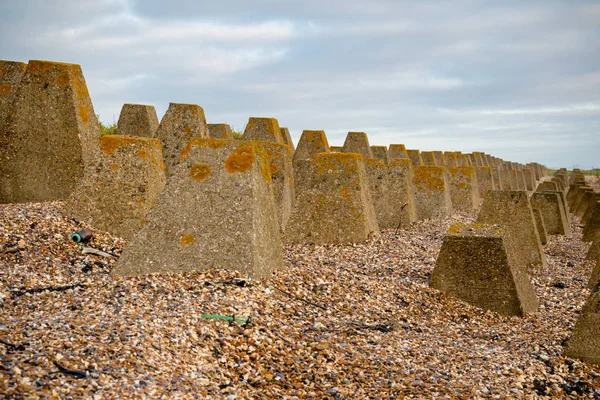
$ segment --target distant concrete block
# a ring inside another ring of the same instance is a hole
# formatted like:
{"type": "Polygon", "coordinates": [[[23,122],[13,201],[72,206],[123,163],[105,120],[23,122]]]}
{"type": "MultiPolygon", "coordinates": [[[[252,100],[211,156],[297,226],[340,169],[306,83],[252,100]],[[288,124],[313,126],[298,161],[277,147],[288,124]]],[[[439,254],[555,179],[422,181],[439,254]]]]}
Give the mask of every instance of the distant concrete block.
{"type": "Polygon", "coordinates": [[[586,186],[583,186],[579,187],[578,191],[575,197],[574,198],[573,203],[571,209],[571,211],[575,214],[576,210],[578,209],[579,205],[583,198],[585,193],[588,192],[593,192],[593,188],[586,186]]]}
{"type": "Polygon", "coordinates": [[[509,251],[513,251],[518,262],[526,266],[531,265],[545,265],[545,257],[542,251],[540,238],[535,223],[532,209],[528,195],[525,191],[501,191],[496,190],[489,191],[484,199],[481,210],[476,221],[482,223],[504,225],[507,233],[509,251]]]}
{"type": "Polygon", "coordinates": [[[22,62],[0,60],[0,131],[9,111],[9,108],[16,95],[23,76],[26,70],[27,64],[22,62]]]}
{"type": "Polygon", "coordinates": [[[404,144],[390,144],[389,147],[389,156],[391,160],[402,159],[409,159],[408,151],[407,150],[404,144]]]}
{"type": "Polygon", "coordinates": [[[275,203],[271,181],[271,172],[268,157],[260,147],[248,142],[212,139],[192,139],[182,151],[180,163],[176,164],[166,186],[157,199],[156,205],[147,216],[148,222],[135,234],[129,246],[125,248],[113,272],[117,275],[137,275],[158,272],[176,272],[207,269],[212,267],[240,271],[243,275],[257,278],[267,276],[275,269],[283,267],[283,256],[275,203]]]}
{"type": "Polygon", "coordinates": [[[562,192],[566,191],[567,187],[565,187],[565,186],[562,179],[561,178],[553,177],[551,180],[551,182],[555,182],[557,185],[559,190],[564,191],[562,192]]]}
{"type": "Polygon", "coordinates": [[[596,206],[592,212],[589,220],[583,229],[582,241],[587,242],[591,242],[596,240],[600,235],[598,234],[600,231],[600,207],[596,206]]]}
{"type": "Polygon", "coordinates": [[[342,146],[330,146],[330,151],[333,152],[341,152],[342,150],[342,146]]]}
{"type": "Polygon", "coordinates": [[[324,131],[320,130],[304,130],[300,138],[293,156],[293,165],[295,192],[297,194],[301,193],[311,180],[314,173],[313,168],[314,166],[313,161],[317,154],[323,152],[330,152],[330,148],[324,131]]]}
{"type": "Polygon", "coordinates": [[[434,152],[428,151],[421,152],[421,153],[423,164],[421,165],[428,166],[438,166],[434,153],[434,152]]]}
{"type": "Polygon", "coordinates": [[[541,244],[543,245],[547,244],[547,235],[546,228],[543,216],[540,210],[535,208],[533,208],[534,221],[535,221],[536,226],[540,239],[541,244]]]}
{"type": "Polygon", "coordinates": [[[294,151],[295,147],[288,128],[286,127],[282,127],[280,128],[282,139],[284,144],[291,147],[292,151],[294,151]]]}
{"type": "Polygon", "coordinates": [[[490,166],[488,165],[483,153],[479,152],[474,152],[472,153],[475,158],[477,166],[490,166]]]}
{"type": "Polygon", "coordinates": [[[370,235],[378,233],[379,229],[375,212],[369,188],[369,184],[362,158],[358,153],[318,153],[314,159],[313,174],[308,178],[309,182],[303,185],[303,190],[298,192],[297,200],[284,234],[284,240],[288,243],[342,244],[364,242],[370,235]]]}
{"type": "Polygon", "coordinates": [[[41,61],[30,61],[22,78],[19,87],[8,109],[0,137],[0,203],[38,202],[65,199],[72,193],[84,173],[84,166],[92,160],[96,154],[100,131],[80,65],[41,61]]]}
{"type": "Polygon", "coordinates": [[[576,358],[596,365],[600,365],[600,331],[600,291],[597,287],[592,293],[582,308],[581,313],[576,323],[571,337],[568,341],[565,350],[566,357],[576,358]]]}
{"type": "Polygon", "coordinates": [[[475,168],[471,167],[456,167],[447,167],[448,184],[450,189],[450,194],[453,207],[454,210],[467,212],[478,208],[480,201],[477,178],[476,177],[475,168]]]}
{"type": "Polygon", "coordinates": [[[349,132],[345,140],[342,150],[342,152],[347,153],[357,153],[361,155],[365,159],[369,159],[373,158],[373,156],[366,133],[362,132],[349,132]]]}
{"type": "Polygon", "coordinates": [[[280,144],[284,144],[282,133],[276,118],[250,117],[242,138],[244,140],[258,140],[272,142],[280,144]]]}
{"type": "Polygon", "coordinates": [[[414,168],[416,168],[419,166],[423,165],[423,162],[421,154],[419,150],[415,149],[406,149],[408,156],[412,163],[414,168]]]}
{"type": "Polygon", "coordinates": [[[445,165],[449,167],[451,166],[454,167],[458,166],[459,164],[458,158],[454,152],[444,152],[444,155],[445,165]]]}
{"type": "Polygon", "coordinates": [[[227,124],[207,124],[210,139],[211,138],[220,139],[224,139],[229,140],[234,138],[233,133],[231,127],[227,124]]]}
{"type": "Polygon", "coordinates": [[[444,155],[445,154],[441,151],[434,151],[433,153],[436,163],[436,165],[440,166],[444,166],[446,165],[446,161],[444,155]]]}
{"type": "Polygon", "coordinates": [[[581,222],[584,226],[587,224],[596,205],[600,200],[600,193],[594,193],[582,218],[581,217],[581,222]]]}
{"type": "Polygon", "coordinates": [[[526,190],[529,191],[534,191],[536,188],[536,182],[533,170],[530,168],[528,168],[527,167],[523,169],[524,178],[526,186],[526,190]]]}
{"type": "Polygon", "coordinates": [[[161,142],[162,146],[167,178],[172,174],[179,159],[181,152],[191,139],[209,137],[204,111],[201,107],[195,104],[188,104],[170,103],[168,108],[160,123],[159,127],[155,135],[161,142]]]}
{"type": "Polygon", "coordinates": [[[113,235],[129,239],[143,226],[147,214],[154,205],[157,197],[166,183],[160,140],[137,136],[106,135],[101,138],[99,144],[101,153],[87,169],[85,176],[65,204],[65,211],[69,217],[86,222],[95,228],[108,232],[113,235]]]}
{"type": "Polygon", "coordinates": [[[150,105],[132,104],[124,104],[121,110],[115,133],[115,135],[128,136],[139,136],[153,138],[159,126],[158,118],[154,107],[150,105]]]}
{"type": "Polygon", "coordinates": [[[568,221],[563,201],[561,199],[561,193],[557,191],[537,192],[533,193],[531,200],[532,207],[540,211],[544,219],[546,230],[548,234],[555,234],[564,235],[570,238],[571,234],[570,225],[568,221]]]}
{"type": "Polygon", "coordinates": [[[557,191],[559,190],[558,185],[556,182],[548,181],[544,181],[546,182],[542,182],[536,187],[536,192],[551,191],[557,191]]]}
{"type": "Polygon", "coordinates": [[[406,226],[416,221],[417,217],[414,196],[412,189],[412,181],[414,176],[412,162],[407,159],[397,159],[388,164],[379,159],[366,159],[364,161],[369,182],[369,186],[378,223],[380,229],[394,229],[400,226],[406,226]]]}
{"type": "Polygon", "coordinates": [[[371,146],[371,150],[374,158],[379,159],[385,163],[383,164],[387,164],[391,161],[390,160],[387,147],[385,146],[371,146]]]}
{"type": "Polygon", "coordinates": [[[442,218],[453,213],[453,207],[450,194],[450,188],[447,181],[444,167],[423,165],[415,169],[413,181],[413,188],[418,220],[442,218]]]}
{"type": "MultiPolygon", "coordinates": [[[[492,171],[494,183],[494,190],[505,190],[506,188],[506,183],[502,182],[501,177],[500,169],[496,167],[492,167],[492,171]]],[[[485,195],[480,196],[483,198],[484,196],[485,195]]]]}
{"type": "Polygon", "coordinates": [[[515,260],[509,249],[507,234],[502,226],[479,224],[455,224],[450,227],[443,241],[430,282],[430,286],[482,309],[489,310],[505,315],[523,316],[536,311],[538,307],[538,301],[524,265],[515,260]]]}
{"type": "Polygon", "coordinates": [[[527,191],[527,186],[525,178],[524,171],[521,169],[514,169],[517,178],[518,190],[527,191]]]}
{"type": "Polygon", "coordinates": [[[499,175],[502,185],[503,190],[519,190],[519,185],[518,183],[516,171],[506,169],[502,169],[498,171],[499,175]]]}

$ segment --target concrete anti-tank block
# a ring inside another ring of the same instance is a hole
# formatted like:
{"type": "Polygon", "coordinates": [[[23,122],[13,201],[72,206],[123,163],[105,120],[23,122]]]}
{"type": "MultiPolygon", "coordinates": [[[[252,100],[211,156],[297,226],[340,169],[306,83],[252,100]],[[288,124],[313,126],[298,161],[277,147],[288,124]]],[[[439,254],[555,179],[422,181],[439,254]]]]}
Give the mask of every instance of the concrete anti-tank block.
{"type": "Polygon", "coordinates": [[[151,105],[131,104],[124,104],[121,110],[115,133],[115,135],[130,136],[139,136],[153,138],[159,126],[159,123],[155,108],[151,105]]]}

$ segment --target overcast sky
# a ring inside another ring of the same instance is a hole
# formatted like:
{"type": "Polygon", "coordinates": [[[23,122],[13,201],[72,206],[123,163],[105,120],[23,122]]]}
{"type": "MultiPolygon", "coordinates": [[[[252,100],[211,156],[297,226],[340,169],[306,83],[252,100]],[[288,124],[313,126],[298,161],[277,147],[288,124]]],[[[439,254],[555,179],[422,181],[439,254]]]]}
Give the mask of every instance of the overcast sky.
{"type": "Polygon", "coordinates": [[[331,145],[341,145],[348,131],[366,131],[373,146],[400,143],[423,150],[484,151],[511,161],[538,161],[551,166],[600,167],[600,1],[490,1],[308,0],[296,1],[274,0],[188,0],[0,0],[0,59],[12,60],[46,59],[81,64],[96,111],[104,122],[116,121],[123,103],[153,104],[160,119],[170,102],[195,103],[204,108],[208,123],[227,123],[242,130],[249,116],[273,116],[290,129],[296,142],[303,129],[324,129],[331,145]]]}

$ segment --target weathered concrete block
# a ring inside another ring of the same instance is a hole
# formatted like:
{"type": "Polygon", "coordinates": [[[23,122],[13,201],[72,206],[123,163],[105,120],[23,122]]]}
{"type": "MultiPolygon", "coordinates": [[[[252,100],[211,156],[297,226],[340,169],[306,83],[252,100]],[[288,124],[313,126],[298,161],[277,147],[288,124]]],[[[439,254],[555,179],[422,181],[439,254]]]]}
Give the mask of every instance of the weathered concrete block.
{"type": "Polygon", "coordinates": [[[443,155],[444,155],[445,165],[449,167],[451,166],[454,167],[458,166],[458,159],[455,153],[453,152],[444,152],[443,155]]]}
{"type": "Polygon", "coordinates": [[[595,265],[593,270],[590,276],[590,278],[586,287],[591,290],[594,291],[598,289],[600,289],[600,258],[598,255],[595,260],[595,265]]]}
{"type": "Polygon", "coordinates": [[[580,187],[579,187],[578,191],[575,197],[574,198],[571,210],[574,214],[578,208],[581,201],[582,201],[583,197],[586,192],[593,192],[593,188],[586,186],[582,186],[580,187]]]}
{"type": "Polygon", "coordinates": [[[536,187],[536,192],[551,191],[557,191],[559,190],[558,185],[556,182],[548,181],[544,181],[546,182],[542,182],[536,187]]]}
{"type": "Polygon", "coordinates": [[[570,237],[571,235],[570,225],[567,218],[560,192],[556,191],[549,192],[534,192],[531,198],[532,208],[540,210],[544,220],[547,233],[550,234],[558,234],[570,237]]]}
{"type": "Polygon", "coordinates": [[[361,155],[365,159],[369,159],[373,158],[373,156],[368,140],[366,133],[362,132],[349,132],[345,140],[342,150],[342,152],[347,153],[357,153],[361,155]]]}
{"type": "Polygon", "coordinates": [[[487,160],[481,152],[474,152],[472,153],[475,158],[477,166],[490,166],[488,165],[487,164],[487,160]]]}
{"type": "Polygon", "coordinates": [[[258,141],[242,141],[241,144],[245,143],[250,146],[254,143],[256,146],[260,146],[264,151],[268,158],[271,170],[271,177],[275,201],[278,214],[278,220],[282,233],[284,230],[292,211],[294,199],[294,176],[292,164],[293,151],[290,146],[273,142],[256,140],[258,141]]]}
{"type": "Polygon", "coordinates": [[[579,188],[583,186],[584,185],[578,184],[571,184],[569,187],[567,194],[567,199],[569,206],[571,210],[573,206],[573,203],[579,191],[579,188]]]}
{"type": "Polygon", "coordinates": [[[590,296],[582,308],[581,313],[576,323],[571,337],[567,343],[565,350],[565,356],[579,359],[593,364],[600,365],[600,290],[597,288],[590,296]]]}
{"type": "Polygon", "coordinates": [[[515,172],[517,177],[518,190],[527,191],[527,185],[525,180],[524,171],[521,169],[514,169],[515,172]]]}
{"type": "Polygon", "coordinates": [[[509,249],[507,234],[501,226],[480,224],[455,224],[450,227],[443,241],[430,282],[430,286],[485,310],[490,310],[505,315],[523,316],[536,311],[538,307],[538,301],[524,265],[515,260],[509,249]]]}
{"type": "Polygon", "coordinates": [[[324,131],[320,130],[316,131],[310,130],[304,130],[298,143],[293,156],[293,165],[295,192],[297,195],[303,191],[312,178],[314,172],[313,170],[314,164],[312,162],[317,154],[323,152],[329,152],[330,148],[324,131]]]}
{"type": "Polygon", "coordinates": [[[273,118],[255,117],[251,117],[245,128],[242,138],[244,140],[258,140],[272,142],[280,144],[285,144],[283,140],[282,133],[278,123],[277,119],[273,118]]]}
{"type": "Polygon", "coordinates": [[[303,190],[298,193],[295,206],[285,231],[284,240],[289,243],[296,243],[337,244],[363,242],[372,234],[376,234],[379,230],[376,216],[370,192],[368,179],[361,155],[357,153],[318,153],[313,161],[313,172],[303,190]]]}
{"type": "Polygon", "coordinates": [[[433,155],[435,159],[436,165],[440,166],[444,166],[446,165],[446,161],[444,155],[445,154],[441,151],[433,151],[433,155]]]}
{"type": "Polygon", "coordinates": [[[469,158],[466,154],[462,154],[461,152],[455,152],[457,159],[457,166],[474,166],[471,162],[469,158]]]}
{"type": "Polygon", "coordinates": [[[406,149],[408,156],[412,163],[414,168],[423,165],[423,162],[420,151],[416,149],[406,149]]]}
{"type": "Polygon", "coordinates": [[[583,229],[582,241],[587,242],[591,242],[596,240],[596,238],[600,236],[598,233],[600,232],[600,207],[595,206],[592,212],[589,220],[583,229]]]}
{"type": "Polygon", "coordinates": [[[596,197],[596,194],[592,191],[586,191],[581,198],[576,209],[574,211],[574,215],[578,217],[578,218],[582,218],[592,199],[596,197]]]}
{"type": "Polygon", "coordinates": [[[500,171],[500,169],[496,167],[492,167],[492,171],[494,182],[494,190],[502,190],[506,189],[506,183],[502,181],[500,171]]]}
{"type": "Polygon", "coordinates": [[[554,176],[551,180],[551,182],[555,182],[557,185],[559,190],[560,190],[564,192],[569,187],[565,187],[563,182],[562,179],[555,177],[554,176]]]}
{"type": "Polygon", "coordinates": [[[129,239],[140,229],[145,222],[146,215],[153,206],[166,181],[160,141],[156,139],[136,136],[105,135],[99,141],[100,155],[87,167],[85,176],[65,204],[65,212],[69,217],[86,222],[95,228],[108,232],[113,235],[129,239]]]}
{"type": "Polygon", "coordinates": [[[379,159],[385,163],[383,164],[387,164],[391,161],[390,160],[387,148],[386,146],[371,146],[371,150],[374,158],[379,159]]]}
{"type": "Polygon", "coordinates": [[[366,159],[364,161],[368,178],[370,191],[378,223],[380,229],[394,229],[399,226],[406,226],[416,221],[417,217],[414,196],[412,189],[412,181],[414,176],[412,162],[407,159],[397,159],[388,164],[379,159],[366,159]]]}
{"type": "Polygon", "coordinates": [[[417,217],[419,220],[441,218],[453,214],[453,207],[450,194],[450,188],[446,178],[445,167],[424,165],[416,168],[413,180],[413,188],[415,201],[417,212],[417,217]]]}
{"type": "Polygon", "coordinates": [[[408,152],[404,144],[390,144],[389,147],[389,156],[391,160],[400,159],[409,159],[408,152]]]}
{"type": "Polygon", "coordinates": [[[477,208],[480,203],[477,178],[473,167],[447,167],[448,184],[450,189],[450,194],[453,207],[454,210],[463,211],[467,212],[477,208]]]}
{"type": "Polygon", "coordinates": [[[494,190],[496,189],[494,181],[493,171],[492,167],[474,167],[475,172],[477,180],[479,197],[479,202],[481,202],[488,190],[494,190]]]}
{"type": "Polygon", "coordinates": [[[158,130],[154,136],[160,140],[163,147],[163,154],[166,170],[167,179],[172,173],[179,160],[180,154],[190,140],[196,138],[208,138],[209,136],[204,111],[200,106],[193,104],[188,104],[170,103],[168,108],[160,123],[158,130]]]}
{"type": "Polygon", "coordinates": [[[502,188],[505,190],[518,190],[519,186],[517,178],[516,171],[512,170],[502,169],[498,171],[500,179],[502,183],[502,188]]]}
{"type": "Polygon", "coordinates": [[[150,105],[132,104],[124,104],[121,110],[115,133],[115,135],[128,136],[139,136],[153,138],[159,126],[158,118],[154,107],[150,105]]]}
{"type": "Polygon", "coordinates": [[[600,193],[594,193],[584,214],[582,218],[581,217],[581,222],[584,226],[587,224],[596,205],[600,200],[600,193]]]}
{"type": "Polygon", "coordinates": [[[22,62],[0,60],[0,131],[2,130],[2,126],[7,116],[10,104],[13,102],[17,92],[22,78],[26,70],[27,64],[22,62]]]}
{"type": "Polygon", "coordinates": [[[84,165],[92,160],[96,154],[100,131],[81,69],[79,65],[41,61],[30,61],[24,74],[16,94],[10,106],[0,134],[0,203],[38,202],[65,199],[72,193],[84,173],[84,165]]]}
{"type": "Polygon", "coordinates": [[[343,147],[341,146],[330,146],[330,151],[333,152],[341,152],[343,147]]]}
{"type": "Polygon", "coordinates": [[[533,191],[535,190],[537,185],[536,182],[533,170],[529,168],[524,168],[523,171],[526,188],[527,191],[533,191]]]}
{"type": "Polygon", "coordinates": [[[541,244],[543,245],[547,244],[547,233],[545,223],[541,211],[535,208],[533,208],[534,221],[535,221],[536,226],[540,239],[541,244]]]}
{"type": "Polygon", "coordinates": [[[295,147],[288,128],[286,127],[282,127],[280,128],[282,139],[284,144],[291,147],[292,151],[294,151],[295,147]]]}
{"type": "Polygon", "coordinates": [[[233,133],[231,127],[227,124],[208,124],[207,126],[210,139],[211,138],[220,139],[224,139],[229,140],[234,138],[233,133]]]}
{"type": "Polygon", "coordinates": [[[168,179],[168,183],[157,199],[156,205],[147,216],[148,221],[133,238],[129,246],[125,248],[113,273],[117,275],[136,275],[157,272],[175,272],[197,270],[213,267],[236,270],[247,276],[262,277],[283,266],[283,257],[276,208],[271,181],[271,171],[268,156],[261,147],[248,142],[212,139],[192,139],[182,151],[180,162],[174,165],[172,174],[168,179]]]}
{"type": "Polygon", "coordinates": [[[496,190],[488,192],[484,199],[481,210],[477,218],[477,222],[489,224],[495,224],[504,225],[507,232],[508,245],[509,251],[514,251],[516,259],[519,263],[527,266],[532,264],[539,265],[545,265],[545,257],[542,251],[540,239],[534,220],[532,209],[528,195],[525,191],[501,191],[496,190]]]}
{"type": "Polygon", "coordinates": [[[421,165],[430,166],[438,166],[434,153],[430,151],[421,152],[421,153],[423,164],[421,165]]]}
{"type": "Polygon", "coordinates": [[[599,256],[600,258],[600,241],[597,237],[592,243],[590,247],[586,256],[586,260],[590,261],[594,261],[598,259],[599,256]]]}

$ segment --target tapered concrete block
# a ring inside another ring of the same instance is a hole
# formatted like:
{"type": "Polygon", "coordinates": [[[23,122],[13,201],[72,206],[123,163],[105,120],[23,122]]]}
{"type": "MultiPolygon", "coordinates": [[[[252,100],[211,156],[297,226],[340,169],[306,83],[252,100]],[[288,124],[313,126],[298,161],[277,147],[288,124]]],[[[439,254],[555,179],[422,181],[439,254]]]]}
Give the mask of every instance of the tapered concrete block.
{"type": "Polygon", "coordinates": [[[433,151],[433,154],[435,159],[436,165],[441,166],[445,166],[446,164],[444,153],[441,151],[433,151]]]}
{"type": "Polygon", "coordinates": [[[400,159],[409,159],[408,152],[404,144],[390,144],[389,149],[389,155],[391,160],[400,159]]]}
{"type": "Polygon", "coordinates": [[[423,165],[423,162],[420,151],[416,149],[407,149],[407,152],[408,156],[412,163],[414,168],[423,165]]]}
{"type": "Polygon", "coordinates": [[[300,244],[304,243],[327,244],[335,244],[364,242],[370,235],[378,233],[379,229],[371,195],[367,176],[361,155],[357,153],[318,153],[313,161],[312,175],[298,194],[295,206],[285,231],[284,238],[285,242],[300,244]]]}
{"type": "Polygon", "coordinates": [[[568,221],[564,207],[564,204],[561,200],[561,194],[557,190],[552,192],[536,192],[532,194],[531,201],[532,207],[540,211],[544,219],[546,230],[548,234],[555,234],[564,235],[570,238],[571,234],[570,225],[568,221]]]}
{"type": "Polygon", "coordinates": [[[330,152],[330,148],[324,131],[320,130],[304,130],[301,136],[293,156],[293,165],[295,192],[297,196],[307,187],[314,174],[314,166],[313,161],[317,154],[323,152],[330,152]]]}
{"type": "Polygon", "coordinates": [[[503,169],[498,171],[499,173],[500,179],[502,182],[502,188],[505,190],[519,190],[519,185],[518,183],[516,171],[512,170],[503,169]]]}
{"type": "Polygon", "coordinates": [[[593,192],[593,188],[586,186],[580,186],[578,190],[577,194],[575,195],[571,209],[571,210],[575,215],[577,208],[578,210],[579,205],[583,198],[585,193],[588,192],[593,192]]]}
{"type": "Polygon", "coordinates": [[[485,310],[490,310],[505,315],[523,316],[536,311],[538,307],[538,301],[524,265],[515,260],[509,249],[507,234],[502,226],[479,224],[455,224],[450,227],[443,241],[430,282],[430,286],[485,310]]]}
{"type": "Polygon", "coordinates": [[[540,210],[535,208],[533,208],[533,212],[535,224],[539,235],[541,244],[543,245],[547,244],[547,233],[545,224],[543,216],[540,210]]]}
{"type": "Polygon", "coordinates": [[[365,159],[369,159],[373,158],[373,154],[370,147],[367,135],[363,132],[349,132],[345,140],[342,150],[342,152],[347,153],[357,153],[361,155],[365,159]]]}
{"type": "Polygon", "coordinates": [[[596,206],[596,205],[600,200],[600,193],[594,193],[582,218],[581,217],[581,222],[585,227],[589,221],[591,217],[593,211],[596,206]]]}
{"type": "Polygon", "coordinates": [[[600,208],[597,204],[593,210],[591,214],[590,218],[583,230],[582,241],[586,242],[590,242],[594,241],[599,237],[600,227],[600,208]]]}
{"type": "Polygon", "coordinates": [[[0,130],[1,132],[3,123],[8,113],[10,104],[12,103],[16,95],[23,76],[26,70],[27,64],[22,62],[0,60],[0,130]]]}
{"type": "Polygon", "coordinates": [[[233,133],[231,127],[227,124],[207,124],[209,136],[210,138],[221,139],[225,139],[229,140],[234,138],[233,133]]]}
{"type": "Polygon", "coordinates": [[[523,172],[527,191],[533,191],[536,189],[537,183],[536,185],[535,175],[532,169],[531,169],[527,167],[523,169],[523,172]]]}
{"type": "Polygon", "coordinates": [[[191,139],[209,137],[204,111],[200,106],[193,104],[188,104],[170,103],[168,108],[160,123],[158,130],[154,136],[160,140],[163,147],[163,154],[166,170],[167,178],[171,175],[174,170],[175,165],[179,162],[180,153],[191,139]]]}
{"type": "Polygon", "coordinates": [[[542,182],[536,187],[536,192],[551,191],[557,191],[559,190],[558,185],[556,182],[548,181],[544,181],[546,182],[542,182]]]}
{"type": "Polygon", "coordinates": [[[385,146],[371,146],[371,150],[374,158],[381,160],[385,164],[389,164],[390,160],[387,147],[385,146]]]}
{"type": "Polygon", "coordinates": [[[492,167],[474,167],[475,172],[477,180],[478,189],[479,195],[479,202],[483,201],[484,196],[486,195],[487,191],[496,189],[494,180],[493,171],[492,167]]]}
{"type": "Polygon", "coordinates": [[[467,212],[475,209],[479,206],[480,201],[477,178],[476,177],[475,168],[471,167],[448,167],[446,168],[451,199],[454,210],[467,212]]]}
{"type": "Polygon", "coordinates": [[[330,146],[330,151],[333,152],[341,152],[343,147],[341,146],[330,146]]]}
{"type": "Polygon", "coordinates": [[[242,139],[247,140],[255,140],[273,142],[279,144],[284,144],[282,133],[278,122],[276,118],[251,117],[245,128],[242,139]]]}
{"type": "Polygon", "coordinates": [[[283,266],[283,257],[276,209],[271,180],[271,170],[268,156],[261,147],[248,142],[212,139],[192,139],[182,151],[180,161],[176,164],[166,186],[157,199],[156,204],[147,217],[148,221],[134,236],[129,246],[125,248],[113,272],[117,275],[137,275],[155,272],[175,272],[219,268],[240,271],[243,275],[257,278],[267,276],[274,270],[283,266]]]}
{"type": "Polygon", "coordinates": [[[397,159],[388,164],[379,159],[366,159],[364,161],[369,182],[369,186],[378,223],[380,229],[395,229],[399,226],[406,226],[416,221],[417,217],[414,196],[412,189],[412,181],[414,176],[412,164],[409,159],[397,159]]]}
{"type": "Polygon", "coordinates": [[[81,182],[66,202],[64,208],[69,217],[86,222],[95,228],[129,240],[143,226],[147,214],[153,206],[166,181],[160,141],[156,139],[136,136],[105,135],[99,141],[100,155],[86,169],[86,173],[81,182]]]}
{"type": "MultiPolygon", "coordinates": [[[[500,174],[500,169],[496,167],[494,167],[493,169],[492,167],[492,171],[494,182],[494,190],[506,190],[507,186],[505,182],[502,182],[501,173],[500,174]]],[[[482,194],[482,198],[484,197],[482,194]]]]}
{"type": "Polygon", "coordinates": [[[121,110],[115,133],[115,135],[128,136],[139,136],[153,138],[159,126],[158,118],[154,107],[150,105],[132,104],[124,104],[121,110]]]}
{"type": "Polygon", "coordinates": [[[413,179],[413,188],[418,220],[441,218],[453,214],[453,207],[450,194],[450,188],[446,178],[444,167],[432,166],[425,165],[416,168],[413,179]]]}
{"type": "Polygon", "coordinates": [[[434,153],[435,152],[427,151],[425,152],[421,152],[422,160],[423,164],[421,165],[430,166],[438,166],[434,153]]]}
{"type": "Polygon", "coordinates": [[[571,337],[567,343],[565,350],[566,357],[576,358],[600,366],[600,291],[597,287],[592,293],[582,308],[581,313],[576,323],[571,337]]]}
{"type": "Polygon", "coordinates": [[[286,127],[282,127],[280,128],[282,139],[284,144],[291,147],[292,151],[296,150],[295,149],[293,141],[291,137],[291,135],[288,128],[286,127]]]}
{"type": "Polygon", "coordinates": [[[30,61],[22,78],[17,91],[9,107],[0,135],[0,203],[38,202],[65,199],[71,194],[84,174],[84,166],[96,156],[100,131],[80,65],[41,61],[30,61]]]}
{"type": "Polygon", "coordinates": [[[527,193],[523,191],[501,191],[496,190],[489,191],[484,199],[477,221],[481,223],[504,225],[506,230],[509,250],[514,252],[517,261],[523,265],[545,265],[545,257],[542,251],[540,238],[535,223],[531,204],[527,193]]]}
{"type": "Polygon", "coordinates": [[[578,204],[576,209],[574,211],[574,215],[578,217],[578,218],[582,218],[585,213],[585,212],[590,204],[591,200],[596,198],[596,194],[592,191],[587,191],[585,192],[584,192],[582,197],[578,204]]]}

